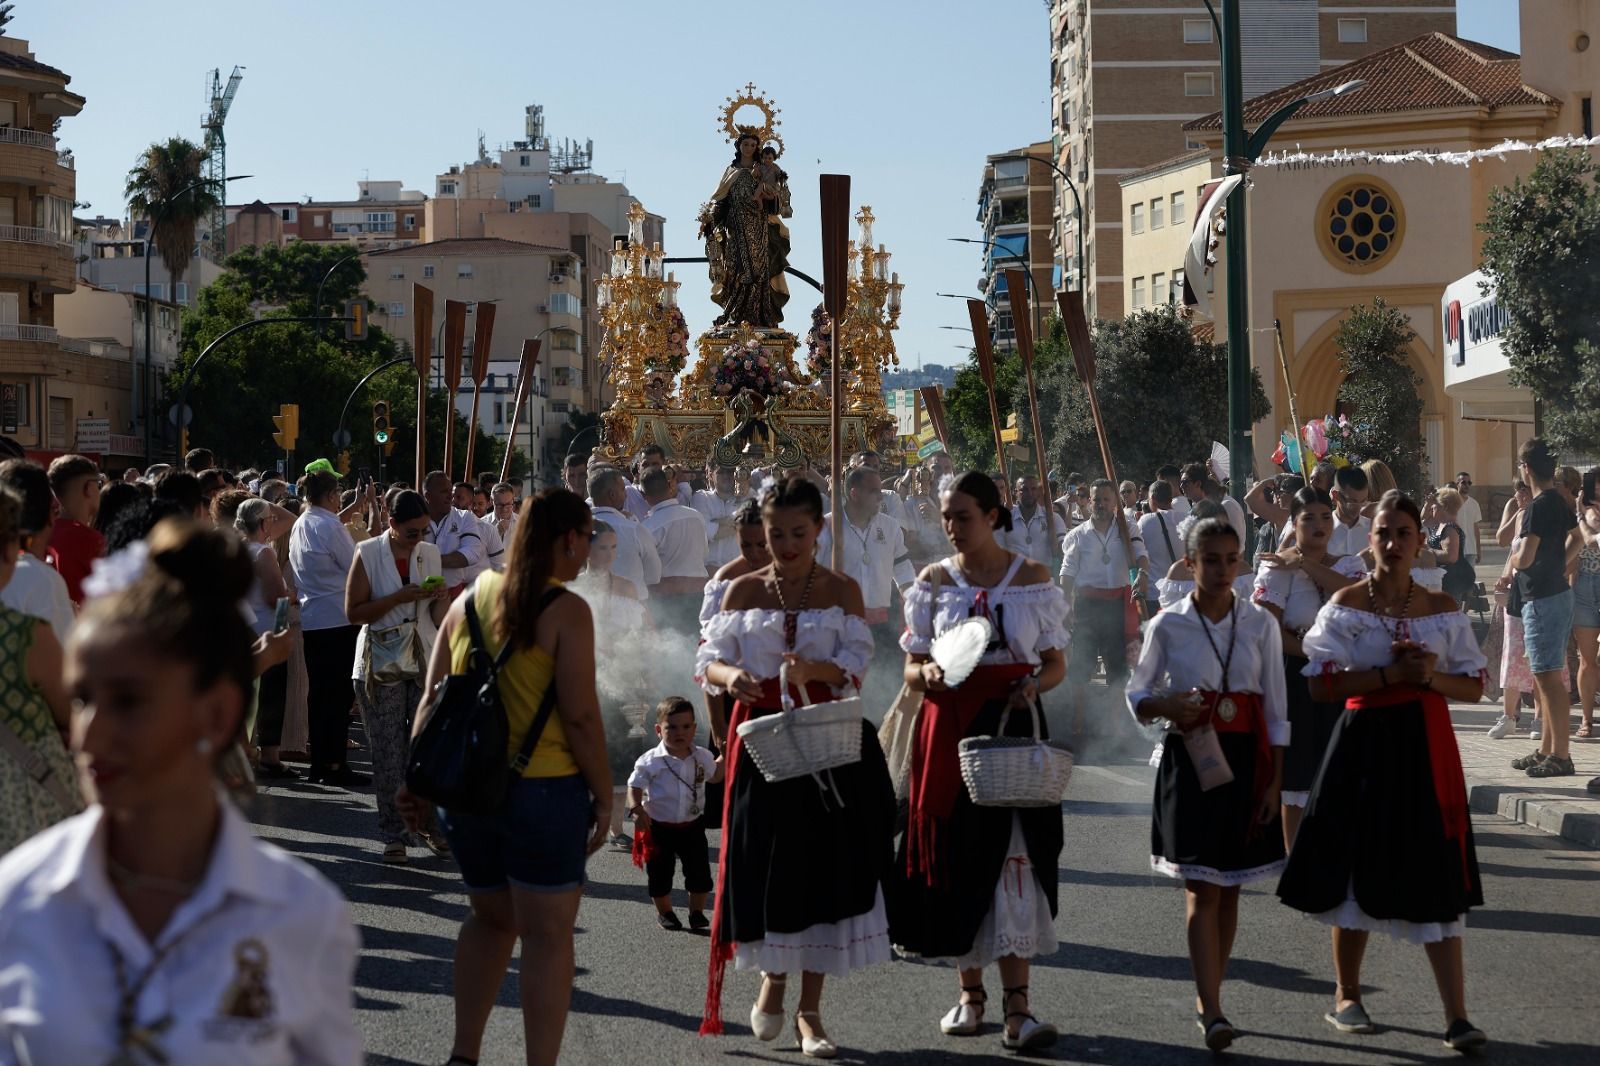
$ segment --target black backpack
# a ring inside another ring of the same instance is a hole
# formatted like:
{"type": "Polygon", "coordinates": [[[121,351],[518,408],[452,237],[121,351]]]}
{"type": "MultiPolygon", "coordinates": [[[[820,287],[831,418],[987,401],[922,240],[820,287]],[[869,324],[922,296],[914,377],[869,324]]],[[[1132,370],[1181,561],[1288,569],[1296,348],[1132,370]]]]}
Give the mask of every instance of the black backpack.
{"type": "MultiPolygon", "coordinates": [[[[405,784],[410,792],[452,812],[482,815],[491,814],[501,806],[511,784],[521,776],[555,706],[556,686],[553,676],[515,759],[507,759],[509,725],[497,683],[498,673],[513,650],[514,642],[508,638],[497,656],[490,660],[470,590],[464,607],[471,643],[464,673],[446,676],[429,703],[430,712],[423,730],[412,742],[406,767],[405,784]]],[[[540,604],[540,613],[565,589],[555,588],[547,592],[540,604]]]]}

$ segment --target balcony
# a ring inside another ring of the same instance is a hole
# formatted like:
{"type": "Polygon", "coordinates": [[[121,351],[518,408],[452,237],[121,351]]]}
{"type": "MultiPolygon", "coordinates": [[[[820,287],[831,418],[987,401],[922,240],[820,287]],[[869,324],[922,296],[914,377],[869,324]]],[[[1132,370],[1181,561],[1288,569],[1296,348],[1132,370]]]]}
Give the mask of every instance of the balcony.
{"type": "Polygon", "coordinates": [[[54,374],[60,353],[58,332],[54,327],[28,324],[0,323],[0,365],[6,373],[18,375],[33,374],[54,374]]]}
{"type": "Polygon", "coordinates": [[[35,227],[15,226],[0,226],[0,277],[40,282],[46,291],[62,294],[74,291],[75,279],[72,245],[49,230],[35,227]]]}
{"type": "Polygon", "coordinates": [[[46,133],[14,127],[0,127],[0,182],[21,184],[28,186],[70,186],[72,177],[71,153],[63,153],[58,150],[56,138],[46,133]]]}

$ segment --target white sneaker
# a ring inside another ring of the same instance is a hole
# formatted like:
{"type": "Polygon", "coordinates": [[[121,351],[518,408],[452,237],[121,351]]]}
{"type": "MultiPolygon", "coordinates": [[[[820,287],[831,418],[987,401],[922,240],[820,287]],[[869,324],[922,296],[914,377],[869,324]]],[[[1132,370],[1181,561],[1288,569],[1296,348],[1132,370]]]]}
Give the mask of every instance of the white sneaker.
{"type": "Polygon", "coordinates": [[[1537,718],[1534,719],[1528,728],[1527,735],[1529,739],[1538,740],[1541,735],[1541,727],[1537,718]]]}
{"type": "Polygon", "coordinates": [[[1518,724],[1518,719],[1502,714],[1489,729],[1487,733],[1488,738],[1496,740],[1502,739],[1515,732],[1518,724]]]}

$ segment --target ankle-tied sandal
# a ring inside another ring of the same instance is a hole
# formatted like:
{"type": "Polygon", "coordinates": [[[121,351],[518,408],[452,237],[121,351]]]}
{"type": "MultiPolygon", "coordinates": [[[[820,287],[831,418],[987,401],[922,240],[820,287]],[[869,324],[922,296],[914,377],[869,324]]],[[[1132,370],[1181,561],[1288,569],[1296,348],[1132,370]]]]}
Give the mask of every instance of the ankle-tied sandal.
{"type": "Polygon", "coordinates": [[[976,1034],[982,1026],[987,998],[985,987],[981,983],[973,986],[962,985],[960,990],[970,998],[960,1002],[939,1021],[940,1030],[943,1034],[964,1036],[976,1034]],[[975,996],[982,997],[981,999],[971,999],[975,996]]]}
{"type": "MultiPolygon", "coordinates": [[[[1048,1047],[1055,1042],[1059,1034],[1054,1025],[1041,1021],[1029,1011],[1008,1011],[1004,1015],[1005,1024],[1013,1017],[1023,1018],[1016,1037],[1011,1036],[1008,1023],[1003,1030],[1002,1046],[1008,1050],[1022,1051],[1048,1047]]],[[[1012,995],[1028,998],[1028,985],[1003,988],[1003,1005],[1008,1005],[1012,995]]]]}

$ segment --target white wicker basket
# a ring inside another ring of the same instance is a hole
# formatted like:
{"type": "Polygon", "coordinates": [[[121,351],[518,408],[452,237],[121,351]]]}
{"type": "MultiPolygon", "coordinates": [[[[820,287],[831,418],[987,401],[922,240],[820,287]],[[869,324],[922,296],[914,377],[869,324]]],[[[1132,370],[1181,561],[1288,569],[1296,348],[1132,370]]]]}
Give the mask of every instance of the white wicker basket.
{"type": "Polygon", "coordinates": [[[784,712],[745,721],[736,732],[767,782],[778,782],[808,775],[816,776],[826,770],[860,761],[863,708],[859,696],[813,705],[802,688],[801,693],[803,705],[797,708],[792,704],[786,666],[780,670],[784,712]]]}
{"type": "MultiPolygon", "coordinates": [[[[992,807],[1049,807],[1059,805],[1069,782],[1073,766],[1073,754],[1063,743],[1039,739],[1041,730],[1037,704],[1030,707],[1034,730],[1034,737],[991,736],[962,739],[958,747],[962,776],[974,805],[992,807]]],[[[1009,708],[1001,717],[998,731],[1003,733],[1011,712],[1009,708]]]]}

